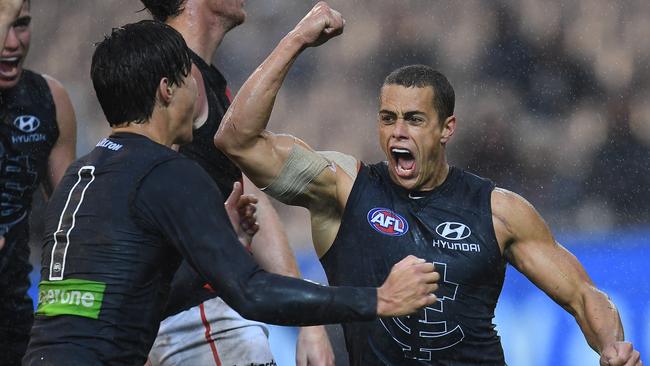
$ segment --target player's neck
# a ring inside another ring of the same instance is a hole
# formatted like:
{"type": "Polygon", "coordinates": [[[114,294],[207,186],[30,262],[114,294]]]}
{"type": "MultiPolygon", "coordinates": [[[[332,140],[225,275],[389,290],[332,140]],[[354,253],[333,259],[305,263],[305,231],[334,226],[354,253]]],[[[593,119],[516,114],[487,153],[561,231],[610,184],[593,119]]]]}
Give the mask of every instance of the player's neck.
{"type": "Polygon", "coordinates": [[[157,123],[154,121],[150,120],[142,123],[127,123],[117,126],[112,127],[112,133],[131,133],[144,136],[157,143],[171,148],[171,147],[176,141],[177,137],[169,133],[169,129],[164,127],[161,123],[157,123]]]}
{"type": "Polygon", "coordinates": [[[192,12],[187,11],[171,20],[167,23],[181,33],[189,48],[205,61],[207,64],[211,64],[212,59],[216,51],[228,30],[218,17],[210,16],[192,16],[192,12]]]}
{"type": "Polygon", "coordinates": [[[444,183],[445,179],[446,180],[450,170],[449,164],[448,164],[445,156],[443,155],[434,165],[431,170],[430,177],[424,185],[416,190],[423,191],[429,191],[433,190],[444,183]]]}

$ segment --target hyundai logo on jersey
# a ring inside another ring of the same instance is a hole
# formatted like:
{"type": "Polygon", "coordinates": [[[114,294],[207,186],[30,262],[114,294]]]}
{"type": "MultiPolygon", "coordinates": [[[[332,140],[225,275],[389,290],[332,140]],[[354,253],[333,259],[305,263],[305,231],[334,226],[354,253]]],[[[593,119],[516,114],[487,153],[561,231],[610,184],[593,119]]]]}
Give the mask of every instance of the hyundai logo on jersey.
{"type": "Polygon", "coordinates": [[[35,131],[40,125],[40,121],[37,117],[29,115],[22,115],[15,118],[13,123],[15,127],[22,131],[26,133],[31,133],[35,131]]]}
{"type": "Polygon", "coordinates": [[[460,240],[468,237],[471,235],[471,231],[469,227],[461,223],[455,222],[446,222],[439,224],[436,228],[436,232],[441,236],[449,240],[460,240]]]}
{"type": "Polygon", "coordinates": [[[409,229],[408,222],[400,215],[386,208],[373,208],[368,212],[367,219],[371,227],[382,234],[393,236],[400,236],[405,234],[409,229]]]}

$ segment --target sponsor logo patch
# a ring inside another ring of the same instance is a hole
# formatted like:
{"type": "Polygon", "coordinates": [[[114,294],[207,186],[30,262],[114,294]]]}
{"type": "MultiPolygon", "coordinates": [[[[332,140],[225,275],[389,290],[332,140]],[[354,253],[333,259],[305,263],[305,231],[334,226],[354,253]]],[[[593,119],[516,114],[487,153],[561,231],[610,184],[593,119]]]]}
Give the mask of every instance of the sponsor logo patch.
{"type": "Polygon", "coordinates": [[[113,151],[117,151],[121,149],[123,145],[114,142],[106,138],[104,138],[98,142],[96,146],[101,147],[103,147],[113,151]]]}
{"type": "Polygon", "coordinates": [[[37,117],[29,115],[23,115],[16,117],[13,123],[15,127],[22,131],[26,133],[31,133],[37,130],[40,126],[41,122],[37,117]]]}
{"type": "Polygon", "coordinates": [[[402,236],[409,230],[408,222],[400,215],[386,208],[372,208],[367,215],[367,220],[372,228],[383,234],[391,236],[402,236]]]}
{"type": "Polygon", "coordinates": [[[39,294],[37,312],[35,313],[48,316],[71,315],[97,319],[101,308],[106,284],[101,282],[77,279],[67,279],[59,281],[41,281],[39,284],[39,294]]]}
{"type": "Polygon", "coordinates": [[[445,222],[440,224],[436,228],[436,232],[441,236],[446,239],[451,240],[461,240],[466,238],[471,235],[471,231],[469,227],[464,224],[456,222],[445,222]]]}

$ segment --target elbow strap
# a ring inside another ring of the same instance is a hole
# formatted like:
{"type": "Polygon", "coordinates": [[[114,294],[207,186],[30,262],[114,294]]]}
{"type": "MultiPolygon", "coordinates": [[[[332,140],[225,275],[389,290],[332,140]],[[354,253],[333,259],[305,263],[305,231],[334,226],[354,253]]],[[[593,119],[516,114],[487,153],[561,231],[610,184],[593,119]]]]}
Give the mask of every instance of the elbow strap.
{"type": "Polygon", "coordinates": [[[261,190],[280,201],[284,203],[289,204],[293,202],[297,196],[304,192],[309,183],[319,175],[330,164],[325,158],[318,154],[305,148],[298,144],[294,144],[290,153],[286,161],[279,174],[271,184],[261,190]]]}

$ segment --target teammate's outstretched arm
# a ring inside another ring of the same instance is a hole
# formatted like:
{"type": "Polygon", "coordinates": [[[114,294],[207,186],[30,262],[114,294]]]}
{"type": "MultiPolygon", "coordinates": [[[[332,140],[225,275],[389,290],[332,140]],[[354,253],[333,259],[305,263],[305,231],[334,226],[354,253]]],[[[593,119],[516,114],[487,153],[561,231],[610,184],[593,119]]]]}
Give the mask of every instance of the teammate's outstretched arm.
{"type": "Polygon", "coordinates": [[[590,346],[601,355],[600,364],[613,366],[624,365],[641,365],[639,352],[633,349],[632,343],[624,342],[624,332],[617,309],[605,293],[597,289],[578,260],[554,239],[550,230],[538,213],[528,202],[518,195],[502,189],[495,189],[492,194],[492,209],[495,230],[499,243],[503,243],[504,253],[508,261],[566,310],[574,316],[590,346]]]}
{"type": "MultiPolygon", "coordinates": [[[[293,62],[305,48],[319,45],[343,32],[344,20],[338,12],[332,9],[324,2],[319,2],[279,44],[265,61],[258,67],[241,88],[223,119],[215,138],[215,144],[243,169],[245,174],[259,187],[268,187],[280,173],[296,144],[305,147],[307,151],[301,150],[301,158],[312,158],[319,159],[304,142],[287,135],[276,135],[266,130],[276,96],[293,62]]],[[[289,202],[307,206],[312,202],[336,196],[336,173],[325,168],[300,195],[297,201],[289,202]]]]}
{"type": "Polygon", "coordinates": [[[176,159],[161,164],[144,178],[134,199],[133,212],[142,222],[150,222],[161,231],[161,235],[174,245],[192,267],[198,273],[218,291],[226,302],[246,318],[280,325],[308,325],[370,320],[378,316],[397,316],[411,313],[436,301],[435,292],[439,277],[432,264],[411,255],[394,266],[390,274],[382,286],[378,288],[338,287],[325,287],[310,282],[269,273],[262,270],[242,247],[232,226],[216,187],[209,176],[195,165],[183,159],[176,159]],[[180,189],[179,184],[171,184],[170,177],[179,175],[186,177],[180,189]],[[192,209],[179,216],[177,207],[184,207],[192,201],[192,209]],[[196,200],[196,192],[203,192],[201,197],[214,197],[209,199],[196,200]],[[162,180],[170,184],[159,184],[162,180]]]}

